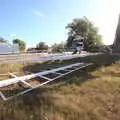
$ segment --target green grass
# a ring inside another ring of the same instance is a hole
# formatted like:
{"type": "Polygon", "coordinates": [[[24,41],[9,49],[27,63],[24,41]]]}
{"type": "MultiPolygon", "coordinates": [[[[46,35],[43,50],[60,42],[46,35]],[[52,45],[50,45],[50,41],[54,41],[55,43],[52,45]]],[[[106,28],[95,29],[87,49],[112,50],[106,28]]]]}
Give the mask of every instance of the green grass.
{"type": "MultiPolygon", "coordinates": [[[[30,93],[12,100],[4,102],[0,100],[0,120],[120,120],[120,60],[120,56],[116,55],[97,55],[99,56],[94,56],[76,59],[63,61],[58,61],[42,63],[34,63],[30,64],[23,63],[25,64],[19,64],[17,70],[22,71],[27,70],[35,72],[45,69],[48,69],[52,67],[61,66],[72,63],[81,62],[85,61],[86,62],[92,62],[95,64],[92,66],[87,68],[73,73],[63,78],[61,78],[57,81],[43,87],[35,90],[31,92],[30,93]]],[[[15,66],[13,64],[12,66],[8,65],[9,69],[14,70],[15,66]]]]}

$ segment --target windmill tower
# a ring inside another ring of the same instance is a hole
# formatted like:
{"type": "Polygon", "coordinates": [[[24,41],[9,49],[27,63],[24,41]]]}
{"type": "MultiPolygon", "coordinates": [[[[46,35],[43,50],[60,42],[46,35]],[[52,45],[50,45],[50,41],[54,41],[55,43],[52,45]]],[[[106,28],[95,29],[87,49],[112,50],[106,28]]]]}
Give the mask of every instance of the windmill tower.
{"type": "Polygon", "coordinates": [[[118,23],[116,31],[115,38],[113,45],[113,52],[115,52],[120,53],[120,14],[119,16],[118,23]]]}

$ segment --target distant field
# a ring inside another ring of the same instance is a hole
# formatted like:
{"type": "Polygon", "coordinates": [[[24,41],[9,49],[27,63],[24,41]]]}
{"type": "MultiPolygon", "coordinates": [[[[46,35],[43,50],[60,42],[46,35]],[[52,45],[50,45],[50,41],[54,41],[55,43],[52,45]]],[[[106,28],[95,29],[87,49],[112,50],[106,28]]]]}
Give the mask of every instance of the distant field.
{"type": "Polygon", "coordinates": [[[66,65],[71,63],[82,62],[90,62],[94,63],[94,65],[85,69],[75,72],[65,77],[61,78],[55,82],[33,91],[25,95],[12,100],[6,102],[0,101],[0,120],[120,120],[120,55],[99,55],[97,56],[91,56],[83,58],[79,58],[70,60],[60,61],[56,61],[50,62],[50,61],[43,63],[39,62],[35,63],[20,63],[4,65],[0,65],[0,73],[13,72],[20,71],[24,73],[24,71],[28,71],[35,72],[42,71],[44,70],[66,65]]]}

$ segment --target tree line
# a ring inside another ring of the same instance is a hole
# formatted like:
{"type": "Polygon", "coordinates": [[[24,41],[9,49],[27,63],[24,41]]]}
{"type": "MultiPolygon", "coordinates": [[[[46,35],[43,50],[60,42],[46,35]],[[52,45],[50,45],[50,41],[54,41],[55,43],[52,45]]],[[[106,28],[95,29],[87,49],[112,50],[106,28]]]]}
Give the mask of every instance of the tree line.
{"type": "MultiPolygon", "coordinates": [[[[52,51],[55,52],[60,52],[64,49],[67,48],[65,49],[70,49],[74,43],[74,41],[82,41],[84,44],[84,50],[89,51],[95,51],[99,50],[99,48],[102,44],[103,46],[102,37],[98,32],[98,28],[86,17],[82,17],[84,18],[78,18],[72,19],[74,20],[65,27],[68,31],[68,37],[66,41],[64,42],[66,43],[61,42],[60,44],[54,43],[52,46],[52,51]]],[[[18,39],[14,39],[13,41],[13,45],[15,43],[19,44],[19,47],[21,51],[24,51],[26,49],[26,45],[25,41],[18,39]]],[[[44,42],[39,42],[36,46],[35,50],[48,50],[49,46],[44,42]]],[[[1,42],[8,42],[3,38],[1,36],[0,41],[1,42]]]]}

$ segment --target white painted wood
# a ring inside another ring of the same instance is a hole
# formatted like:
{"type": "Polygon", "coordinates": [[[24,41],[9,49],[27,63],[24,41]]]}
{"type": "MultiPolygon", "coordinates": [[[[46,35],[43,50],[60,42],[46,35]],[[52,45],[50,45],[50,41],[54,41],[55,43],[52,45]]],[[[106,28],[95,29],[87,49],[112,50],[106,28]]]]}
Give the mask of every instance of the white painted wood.
{"type": "MultiPolygon", "coordinates": [[[[4,101],[5,100],[11,99],[16,96],[22,95],[28,92],[41,86],[46,84],[59,78],[73,72],[74,71],[75,71],[88,66],[93,64],[89,63],[91,64],[77,63],[76,64],[72,64],[64,67],[54,69],[42,72],[36,73],[37,74],[28,75],[20,77],[13,78],[8,80],[5,80],[5,81],[10,83],[8,84],[7,82],[7,86],[8,85],[13,84],[21,81],[22,82],[30,87],[30,88],[24,91],[19,93],[14,96],[12,96],[7,98],[2,94],[4,93],[0,92],[0,95],[4,101]],[[65,70],[65,69],[73,67],[73,66],[77,66],[78,67],[73,70],[71,70],[63,74],[60,74],[56,77],[52,79],[51,79],[47,77],[43,76],[44,75],[51,73],[55,73],[56,75],[55,71],[56,72],[60,70],[65,70]],[[44,82],[38,85],[34,86],[30,85],[32,84],[27,83],[27,80],[37,77],[37,76],[41,77],[47,80],[47,81],[44,82]],[[12,83],[11,82],[12,80],[12,83]]],[[[1,81],[3,82],[0,81],[0,85],[3,87],[6,86],[5,82],[1,81]]]]}
{"type": "Polygon", "coordinates": [[[66,75],[75,71],[81,69],[90,65],[93,65],[91,63],[86,65],[85,65],[77,68],[73,70],[69,71],[68,72],[56,77],[52,80],[54,80],[66,75]]]}
{"type": "Polygon", "coordinates": [[[9,85],[14,84],[20,81],[21,80],[26,80],[31,79],[36,77],[36,75],[27,75],[25,76],[14,78],[9,79],[0,81],[0,87],[8,86],[9,85]]]}
{"type": "Polygon", "coordinates": [[[32,88],[33,88],[33,86],[25,81],[24,80],[20,80],[20,82],[21,82],[32,88]]]}
{"type": "Polygon", "coordinates": [[[8,73],[8,75],[14,78],[18,78],[17,77],[16,75],[12,73],[8,73]]]}
{"type": "Polygon", "coordinates": [[[0,95],[3,100],[7,100],[7,99],[1,91],[0,90],[0,95]]]}
{"type": "MultiPolygon", "coordinates": [[[[16,97],[20,95],[22,95],[31,91],[40,87],[44,85],[57,79],[70,73],[77,70],[81,69],[90,65],[92,65],[92,63],[88,64],[85,65],[80,67],[70,71],[71,72],[64,73],[66,74],[59,75],[59,76],[54,78],[54,79],[49,80],[38,85],[33,87],[34,88],[28,89],[22,92],[17,94],[16,97]]],[[[7,100],[11,99],[16,96],[13,96],[6,99],[7,100]]]]}
{"type": "Polygon", "coordinates": [[[0,87],[8,86],[9,85],[19,82],[20,80],[24,80],[25,81],[36,77],[39,76],[51,73],[52,72],[56,72],[57,71],[66,69],[71,67],[80,65],[84,65],[84,63],[75,63],[77,64],[72,64],[67,66],[54,69],[46,71],[40,72],[34,74],[22,76],[21,77],[13,78],[5,80],[1,80],[0,83],[0,87]]]}
{"type": "Polygon", "coordinates": [[[62,75],[62,73],[52,72],[59,75],[62,75]]]}
{"type": "Polygon", "coordinates": [[[38,76],[47,80],[50,81],[51,79],[47,77],[40,75],[38,75],[38,76]]]}

